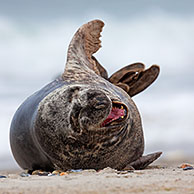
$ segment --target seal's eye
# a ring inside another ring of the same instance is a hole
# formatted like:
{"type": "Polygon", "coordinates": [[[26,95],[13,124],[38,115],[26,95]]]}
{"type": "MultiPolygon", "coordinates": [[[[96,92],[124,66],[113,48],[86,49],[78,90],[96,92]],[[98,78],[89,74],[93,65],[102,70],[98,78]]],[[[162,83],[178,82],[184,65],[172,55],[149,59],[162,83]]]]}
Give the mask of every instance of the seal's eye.
{"type": "Polygon", "coordinates": [[[119,122],[123,121],[127,116],[127,107],[123,104],[119,102],[115,101],[113,101],[112,104],[112,109],[107,118],[102,122],[101,126],[103,127],[119,122]]]}

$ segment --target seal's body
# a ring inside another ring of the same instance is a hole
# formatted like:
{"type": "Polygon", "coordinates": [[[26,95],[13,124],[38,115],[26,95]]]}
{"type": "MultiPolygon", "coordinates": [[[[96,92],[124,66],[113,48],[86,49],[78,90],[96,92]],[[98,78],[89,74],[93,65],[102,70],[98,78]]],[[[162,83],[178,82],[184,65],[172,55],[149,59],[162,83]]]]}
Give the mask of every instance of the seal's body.
{"type": "Polygon", "coordinates": [[[109,166],[120,170],[130,166],[139,169],[144,168],[154,160],[160,156],[160,152],[146,156],[142,156],[144,149],[144,139],[142,129],[141,120],[137,109],[131,97],[140,92],[151,84],[156,78],[159,72],[159,66],[153,66],[149,69],[144,71],[144,65],[140,63],[133,64],[118,71],[109,78],[106,71],[92,55],[100,48],[100,33],[104,24],[102,21],[94,20],[82,26],[77,32],[70,43],[65,71],[61,77],[46,86],[27,99],[19,108],[15,114],[11,126],[10,135],[10,139],[12,151],[15,158],[18,163],[23,169],[34,170],[38,169],[47,170],[59,169],[63,170],[74,169],[89,169],[87,168],[101,169],[109,166]]]}

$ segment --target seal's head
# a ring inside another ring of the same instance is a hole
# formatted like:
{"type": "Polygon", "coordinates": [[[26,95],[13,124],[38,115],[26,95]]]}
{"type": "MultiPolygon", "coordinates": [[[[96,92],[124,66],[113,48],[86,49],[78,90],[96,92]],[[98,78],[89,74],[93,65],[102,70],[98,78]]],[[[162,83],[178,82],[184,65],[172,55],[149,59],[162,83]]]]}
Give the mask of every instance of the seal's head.
{"type": "Polygon", "coordinates": [[[125,105],[121,102],[111,99],[112,94],[111,96],[107,91],[106,93],[102,90],[88,89],[82,91],[80,96],[79,99],[76,99],[72,107],[70,116],[70,120],[72,127],[74,126],[81,129],[94,130],[98,129],[97,128],[113,126],[114,124],[118,124],[125,120],[126,119],[128,110],[126,105],[125,105]]]}

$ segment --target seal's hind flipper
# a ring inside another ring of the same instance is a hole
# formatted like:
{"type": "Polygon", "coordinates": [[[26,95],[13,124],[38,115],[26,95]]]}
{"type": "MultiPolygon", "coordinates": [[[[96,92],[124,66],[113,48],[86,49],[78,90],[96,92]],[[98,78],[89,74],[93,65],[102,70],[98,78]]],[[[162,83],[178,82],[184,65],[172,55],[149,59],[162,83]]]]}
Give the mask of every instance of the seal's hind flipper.
{"type": "Polygon", "coordinates": [[[129,164],[124,168],[127,169],[129,168],[127,167],[132,167],[137,170],[144,169],[150,164],[154,161],[159,158],[162,153],[163,152],[157,152],[155,153],[149,154],[145,156],[140,157],[140,158],[133,162],[129,164]]]}
{"type": "Polygon", "coordinates": [[[103,21],[98,20],[94,20],[87,23],[80,27],[73,37],[70,44],[68,49],[67,60],[65,71],[67,71],[70,69],[80,68],[81,69],[87,69],[87,67],[95,72],[96,74],[101,75],[102,67],[101,65],[96,64],[97,59],[96,61],[95,59],[92,55],[98,51],[101,46],[100,34],[104,25],[103,21]]]}
{"type": "Polygon", "coordinates": [[[144,70],[144,65],[141,63],[134,63],[136,64],[129,65],[121,69],[112,75],[109,79],[110,82],[122,88],[123,89],[132,97],[141,92],[144,90],[155,81],[159,74],[160,69],[159,66],[155,65],[153,65],[148,69],[144,70]],[[128,85],[128,87],[125,86],[128,85]]]}

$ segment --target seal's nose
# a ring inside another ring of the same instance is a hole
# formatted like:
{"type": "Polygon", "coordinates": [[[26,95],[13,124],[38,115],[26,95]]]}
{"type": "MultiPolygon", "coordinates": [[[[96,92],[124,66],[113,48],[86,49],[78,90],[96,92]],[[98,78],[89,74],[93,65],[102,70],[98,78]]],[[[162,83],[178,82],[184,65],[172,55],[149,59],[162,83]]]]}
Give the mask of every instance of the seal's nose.
{"type": "Polygon", "coordinates": [[[94,108],[98,110],[107,108],[111,105],[111,101],[109,99],[103,92],[96,90],[97,91],[93,90],[95,91],[89,91],[89,93],[87,95],[89,104],[94,107],[94,108]]]}

